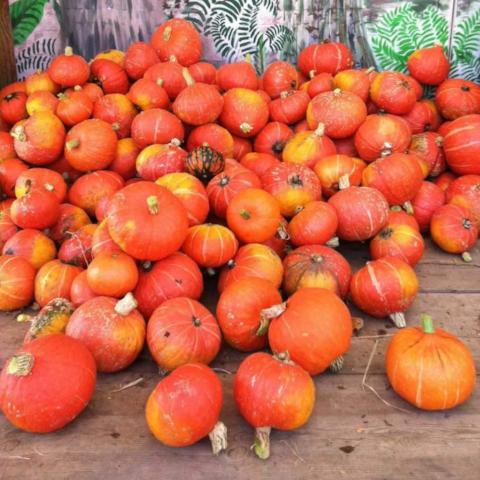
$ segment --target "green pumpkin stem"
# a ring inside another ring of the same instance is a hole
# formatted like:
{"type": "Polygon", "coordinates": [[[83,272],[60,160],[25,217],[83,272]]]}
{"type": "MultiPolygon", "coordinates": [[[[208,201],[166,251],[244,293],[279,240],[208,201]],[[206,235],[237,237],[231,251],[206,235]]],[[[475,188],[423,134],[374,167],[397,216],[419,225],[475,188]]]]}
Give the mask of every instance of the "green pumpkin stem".
{"type": "Polygon", "coordinates": [[[81,142],[77,139],[73,139],[71,140],[66,142],[65,146],[67,150],[72,150],[79,147],[80,143],[81,142]]]}
{"type": "Polygon", "coordinates": [[[257,427],[255,433],[254,444],[251,446],[257,456],[261,459],[264,460],[268,459],[270,455],[270,437],[271,427],[257,427]]]}
{"type": "Polygon", "coordinates": [[[247,210],[243,209],[240,211],[240,215],[243,219],[248,220],[251,218],[251,215],[247,210]]]}
{"type": "Polygon", "coordinates": [[[223,422],[219,421],[215,425],[213,429],[209,434],[210,442],[211,440],[213,454],[217,455],[224,450],[226,450],[228,446],[227,437],[227,428],[223,422]]]}
{"type": "Polygon", "coordinates": [[[26,352],[22,352],[22,353],[14,355],[10,360],[7,366],[7,374],[17,376],[25,376],[29,375],[33,368],[34,362],[34,357],[32,353],[26,352]]]}
{"type": "Polygon", "coordinates": [[[430,334],[435,333],[435,330],[432,317],[431,316],[426,314],[422,314],[421,316],[422,328],[424,333],[426,333],[430,334]]]}
{"type": "Polygon", "coordinates": [[[159,206],[157,197],[154,195],[150,195],[146,200],[149,213],[153,215],[157,215],[159,212],[159,206]]]}

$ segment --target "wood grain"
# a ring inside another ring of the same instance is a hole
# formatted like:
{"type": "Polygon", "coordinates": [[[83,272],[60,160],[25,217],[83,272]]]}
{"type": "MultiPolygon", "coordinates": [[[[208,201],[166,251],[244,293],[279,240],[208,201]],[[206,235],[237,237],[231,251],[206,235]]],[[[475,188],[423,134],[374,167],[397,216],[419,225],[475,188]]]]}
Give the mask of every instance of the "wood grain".
{"type": "Polygon", "coordinates": [[[12,31],[9,12],[9,0],[0,0],[0,64],[1,62],[0,71],[0,88],[16,80],[16,69],[14,53],[14,47],[12,35],[12,31]]]}

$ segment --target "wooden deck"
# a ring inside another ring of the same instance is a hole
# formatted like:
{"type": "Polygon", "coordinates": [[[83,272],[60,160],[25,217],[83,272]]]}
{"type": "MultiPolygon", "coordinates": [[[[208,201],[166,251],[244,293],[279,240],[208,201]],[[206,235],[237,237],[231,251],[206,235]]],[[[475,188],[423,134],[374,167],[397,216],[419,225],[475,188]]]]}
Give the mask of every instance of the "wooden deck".
{"type": "MultiPolygon", "coordinates": [[[[266,463],[256,459],[250,449],[252,431],[235,410],[232,397],[232,374],[219,373],[225,389],[223,420],[229,428],[229,449],[216,459],[211,455],[209,443],[205,440],[192,447],[180,449],[165,448],[150,435],[144,420],[144,405],[149,393],[160,378],[147,352],[128,370],[117,374],[100,375],[93,401],[78,419],[62,431],[46,435],[35,435],[19,432],[0,415],[0,479],[106,479],[255,479],[354,479],[358,480],[395,479],[477,479],[480,471],[480,386],[466,404],[452,411],[441,413],[422,412],[408,405],[392,392],[384,375],[383,358],[388,339],[394,330],[389,322],[371,319],[353,309],[354,313],[364,318],[365,326],[354,339],[341,374],[326,374],[316,377],[317,399],[314,413],[308,424],[298,431],[272,433],[272,456],[266,463]],[[362,388],[362,382],[369,358],[376,347],[366,381],[388,405],[367,388],[362,388]],[[145,380],[136,386],[119,392],[114,390],[141,377],[145,380]]],[[[473,263],[465,264],[458,258],[444,254],[430,244],[417,270],[422,290],[407,316],[407,323],[416,324],[420,313],[427,312],[434,316],[436,323],[461,337],[471,349],[480,371],[480,249],[472,250],[473,263]]],[[[21,345],[26,325],[16,323],[13,315],[1,315],[0,320],[0,364],[21,345]]],[[[225,347],[213,365],[234,373],[243,355],[225,347]]],[[[359,246],[351,246],[343,251],[356,269],[367,258],[366,248],[359,246]]],[[[215,298],[211,287],[204,297],[208,305],[214,308],[215,298]]]]}

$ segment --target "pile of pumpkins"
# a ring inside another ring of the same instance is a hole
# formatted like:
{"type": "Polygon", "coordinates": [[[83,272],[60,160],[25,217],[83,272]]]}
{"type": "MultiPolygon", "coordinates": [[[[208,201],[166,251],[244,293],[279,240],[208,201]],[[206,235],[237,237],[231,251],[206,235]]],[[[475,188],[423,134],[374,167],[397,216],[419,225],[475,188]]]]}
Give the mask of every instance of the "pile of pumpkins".
{"type": "MultiPolygon", "coordinates": [[[[31,322],[23,346],[6,362],[0,377],[0,407],[11,424],[29,432],[50,432],[65,426],[83,410],[93,394],[97,372],[118,372],[136,360],[146,341],[153,359],[166,374],[147,400],[146,419],[152,434],[167,446],[187,446],[209,435],[215,454],[226,448],[226,428],[220,421],[222,383],[209,365],[220,351],[222,341],[241,352],[253,352],[241,362],[234,380],[234,401],[245,420],[256,429],[254,450],[260,458],[268,458],[270,428],[289,430],[305,425],[314,408],[315,388],[311,376],[340,369],[352,337],[352,319],[346,299],[374,318],[390,317],[398,328],[406,326],[404,313],[417,295],[418,281],[413,267],[422,257],[426,232],[440,248],[469,260],[480,226],[480,85],[461,79],[448,79],[449,61],[440,45],[417,51],[408,59],[408,73],[353,68],[352,54],[344,44],[326,42],[308,46],[299,54],[297,66],[275,60],[259,78],[249,59],[217,68],[201,60],[202,44],[197,30],[186,20],[172,19],[157,28],[149,43],[134,42],[125,53],[115,50],[100,53],[90,63],[68,48],[48,68],[0,90],[0,186],[4,199],[0,204],[0,310],[15,311],[36,302],[40,309],[33,318],[23,313],[17,319],[31,322]],[[334,249],[340,242],[370,242],[371,261],[353,275],[348,261],[334,249]],[[206,275],[218,275],[219,299],[215,317],[200,301],[206,275]],[[423,99],[423,85],[437,85],[435,99],[423,99]]],[[[409,403],[426,410],[449,409],[464,402],[474,390],[475,368],[470,352],[457,337],[435,327],[427,315],[421,327],[403,328],[391,338],[386,357],[386,372],[394,390],[409,403]]]]}

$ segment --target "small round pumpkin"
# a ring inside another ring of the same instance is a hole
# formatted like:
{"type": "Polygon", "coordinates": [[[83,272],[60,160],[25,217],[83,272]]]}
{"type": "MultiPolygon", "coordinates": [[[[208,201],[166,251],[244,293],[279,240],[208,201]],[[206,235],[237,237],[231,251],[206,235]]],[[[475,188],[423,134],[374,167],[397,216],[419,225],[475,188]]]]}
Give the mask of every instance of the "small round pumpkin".
{"type": "Polygon", "coordinates": [[[15,158],[15,153],[13,141],[13,137],[7,132],[0,131],[0,161],[2,162],[7,159],[15,158]]]}
{"type": "Polygon", "coordinates": [[[50,92],[43,91],[39,91],[34,93],[29,96],[25,104],[28,115],[32,115],[37,112],[48,111],[55,114],[59,101],[58,97],[50,92]]]}
{"type": "Polygon", "coordinates": [[[50,229],[49,235],[52,240],[61,243],[68,238],[80,228],[83,226],[91,223],[91,221],[87,214],[82,208],[66,203],[60,205],[59,209],[60,211],[57,221],[50,229]]]}
{"type": "Polygon", "coordinates": [[[11,218],[15,224],[21,228],[28,228],[41,230],[53,226],[58,220],[60,213],[60,205],[57,196],[52,192],[44,190],[33,190],[24,195],[13,202],[10,209],[11,218]]]}
{"type": "Polygon", "coordinates": [[[442,116],[448,120],[454,120],[460,117],[472,114],[480,114],[480,86],[473,82],[461,79],[447,79],[438,86],[435,95],[435,102],[442,116]]]}
{"type": "Polygon", "coordinates": [[[264,71],[262,78],[262,89],[273,99],[280,97],[281,93],[285,91],[296,90],[299,84],[299,76],[297,71],[293,65],[283,61],[274,61],[264,71]]]}
{"type": "Polygon", "coordinates": [[[92,114],[94,105],[88,96],[82,91],[74,91],[70,93],[62,93],[58,94],[59,100],[55,110],[56,114],[65,125],[70,127],[90,118],[92,114]]]}
{"type": "Polygon", "coordinates": [[[307,77],[311,77],[323,72],[335,74],[342,70],[350,69],[353,64],[353,56],[351,51],[344,43],[327,42],[310,45],[300,51],[297,61],[300,71],[307,77]]]}
{"type": "Polygon", "coordinates": [[[438,85],[447,79],[450,66],[449,61],[441,45],[434,45],[433,47],[420,49],[417,50],[410,55],[407,61],[407,67],[411,75],[422,84],[429,85],[438,85]]]}
{"type": "Polygon", "coordinates": [[[90,69],[88,64],[82,56],[73,54],[73,49],[68,46],[65,49],[64,53],[54,58],[49,67],[48,72],[52,80],[58,84],[67,87],[72,87],[76,85],[82,85],[87,82],[90,74],[90,69]]]}
{"type": "Polygon", "coordinates": [[[191,174],[205,181],[224,171],[225,164],[223,156],[218,152],[208,146],[201,146],[195,148],[188,153],[185,163],[186,170],[191,174]]]}
{"type": "Polygon", "coordinates": [[[207,123],[209,124],[202,125],[195,128],[189,133],[186,150],[191,151],[197,147],[203,146],[207,146],[220,153],[225,158],[233,158],[233,150],[234,142],[232,136],[228,130],[215,123],[207,123]]]}
{"type": "Polygon", "coordinates": [[[225,64],[220,66],[216,73],[216,82],[222,91],[226,91],[235,88],[245,88],[253,90],[257,90],[258,86],[258,79],[254,66],[247,60],[229,64],[225,64]]]}
{"type": "Polygon", "coordinates": [[[93,117],[109,123],[119,139],[125,138],[130,136],[131,125],[138,112],[134,105],[126,95],[120,94],[107,94],[98,99],[95,103],[93,111],[93,117]]]}
{"type": "Polygon", "coordinates": [[[16,234],[19,229],[15,224],[11,218],[10,211],[11,205],[14,201],[11,199],[0,202],[0,247],[2,248],[9,239],[16,234]]]}
{"type": "Polygon", "coordinates": [[[143,78],[154,82],[164,88],[167,93],[170,100],[173,101],[176,97],[187,85],[182,73],[184,68],[172,57],[169,61],[155,64],[147,69],[143,78]]]}
{"type": "Polygon", "coordinates": [[[416,93],[409,82],[401,72],[386,71],[378,73],[371,83],[370,92],[370,98],[377,106],[388,113],[400,115],[408,114],[413,108],[417,99],[416,93]]]}
{"type": "Polygon", "coordinates": [[[3,193],[7,196],[11,198],[15,198],[15,188],[16,182],[19,176],[24,172],[28,170],[28,166],[24,162],[17,158],[9,158],[0,162],[0,187],[3,193]]]}
{"type": "Polygon", "coordinates": [[[34,285],[36,271],[29,261],[21,256],[13,255],[2,255],[0,258],[0,281],[2,288],[0,291],[0,311],[11,311],[26,307],[33,301],[34,285]]]}
{"type": "Polygon", "coordinates": [[[335,87],[334,78],[331,73],[323,72],[313,76],[309,81],[301,85],[300,89],[305,89],[311,98],[313,98],[317,95],[328,91],[332,91],[335,87]]]}
{"type": "Polygon", "coordinates": [[[125,54],[125,69],[129,77],[134,80],[137,80],[142,78],[148,68],[160,61],[154,48],[150,44],[143,42],[132,42],[129,46],[125,54]]]}
{"type": "Polygon", "coordinates": [[[268,122],[255,137],[254,146],[255,153],[267,153],[281,160],[283,150],[286,144],[293,136],[293,132],[287,124],[280,122],[268,122]]]}
{"type": "Polygon", "coordinates": [[[443,146],[443,138],[438,133],[432,132],[424,132],[412,136],[410,145],[407,153],[413,154],[420,158],[428,165],[429,171],[429,175],[433,177],[437,176],[443,172],[446,168],[446,161],[442,146],[443,146]]]}
{"type": "MultiPolygon", "coordinates": [[[[48,72],[39,70],[28,76],[25,80],[24,86],[24,90],[27,95],[40,91],[47,91],[54,94],[58,93],[60,89],[59,85],[53,81],[48,72]]],[[[18,90],[17,86],[14,83],[14,91],[18,90]]],[[[4,95],[8,95],[5,92],[4,95]]]]}
{"type": "Polygon", "coordinates": [[[180,172],[184,170],[185,161],[187,157],[187,152],[177,145],[179,143],[174,140],[171,143],[163,145],[159,144],[150,145],[144,148],[138,155],[136,161],[137,176],[145,180],[155,181],[159,178],[169,173],[180,172]]]}
{"type": "MultiPolygon", "coordinates": [[[[216,83],[217,70],[214,65],[207,62],[198,62],[191,65],[188,68],[191,75],[195,81],[200,82],[211,84],[215,84],[216,83]]],[[[256,74],[254,70],[255,76],[256,74]]]]}
{"type": "Polygon", "coordinates": [[[432,217],[436,210],[442,206],[445,202],[445,194],[440,187],[431,182],[424,181],[416,195],[412,201],[413,215],[417,222],[422,232],[428,231],[432,217]]]}
{"type": "Polygon", "coordinates": [[[87,275],[87,271],[83,270],[78,276],[76,276],[71,285],[70,296],[71,302],[75,308],[81,305],[87,301],[97,296],[91,289],[88,284],[87,275]]]}
{"type": "Polygon", "coordinates": [[[131,86],[127,96],[130,101],[138,108],[142,110],[148,110],[154,108],[169,109],[170,105],[170,100],[166,90],[162,87],[163,82],[160,80],[155,81],[144,78],[138,80],[131,86]]]}
{"type": "Polygon", "coordinates": [[[468,208],[476,218],[477,224],[480,228],[480,175],[466,175],[456,179],[451,183],[446,191],[446,203],[457,205],[468,208]]]}
{"type": "Polygon", "coordinates": [[[62,176],[58,172],[45,168],[30,168],[20,174],[17,178],[15,185],[15,194],[17,198],[19,198],[33,190],[39,189],[54,193],[60,202],[64,201],[67,190],[67,186],[62,176]]]}
{"type": "Polygon", "coordinates": [[[280,96],[271,102],[269,104],[270,118],[274,121],[281,122],[287,124],[293,124],[298,122],[304,118],[310,101],[310,97],[306,92],[300,91],[292,91],[281,92],[280,96]]]}
{"type": "Polygon", "coordinates": [[[12,125],[28,117],[28,113],[26,109],[27,96],[25,92],[13,92],[7,95],[1,99],[0,104],[0,115],[3,120],[8,124],[12,125]]]}
{"type": "Polygon", "coordinates": [[[442,119],[435,104],[432,100],[422,100],[415,103],[413,108],[409,113],[402,116],[408,123],[413,134],[416,134],[428,131],[436,131],[441,123],[442,119]]]}
{"type": "MultiPolygon", "coordinates": [[[[344,70],[337,73],[333,79],[334,87],[355,94],[365,102],[368,100],[370,87],[370,75],[374,70],[373,66],[368,69],[359,69],[361,70],[352,69],[344,70]]],[[[333,90],[332,86],[331,90],[333,90]]]]}
{"type": "Polygon", "coordinates": [[[126,94],[129,88],[129,82],[127,74],[123,67],[111,60],[103,58],[96,58],[90,65],[91,73],[93,80],[100,85],[105,94],[117,93],[126,94]]]}
{"type": "Polygon", "coordinates": [[[271,154],[267,153],[249,152],[241,158],[240,163],[241,165],[255,173],[261,178],[266,172],[280,164],[279,160],[271,154]]]}
{"type": "Polygon", "coordinates": [[[136,173],[136,159],[140,151],[140,150],[135,143],[132,138],[124,138],[119,140],[118,139],[115,158],[109,166],[110,170],[120,175],[124,180],[128,180],[134,177],[136,173]]]}

